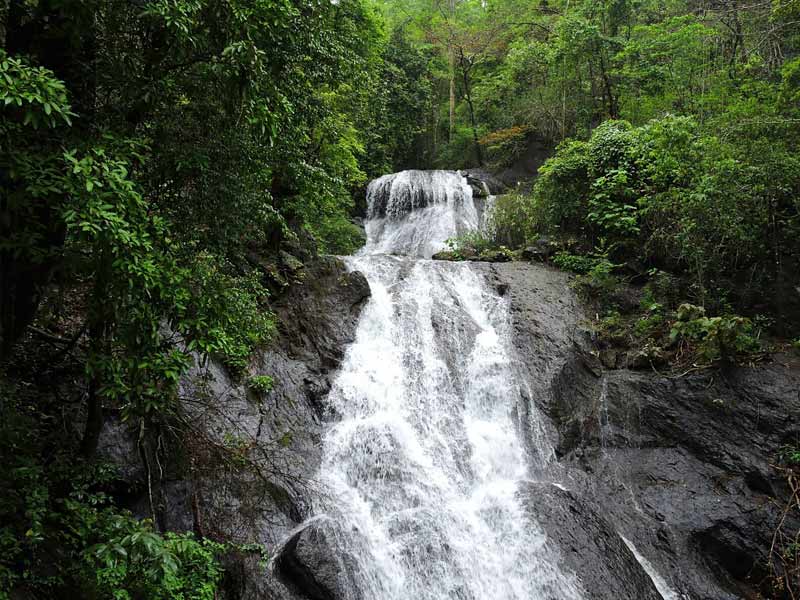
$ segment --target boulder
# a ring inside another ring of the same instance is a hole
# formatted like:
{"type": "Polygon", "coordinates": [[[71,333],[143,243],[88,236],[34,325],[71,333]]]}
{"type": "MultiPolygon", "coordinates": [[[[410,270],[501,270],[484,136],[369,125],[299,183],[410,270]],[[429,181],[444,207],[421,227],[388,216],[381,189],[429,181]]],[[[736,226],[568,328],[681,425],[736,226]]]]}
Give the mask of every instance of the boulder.
{"type": "Polygon", "coordinates": [[[337,531],[335,523],[326,516],[318,516],[303,524],[279,547],[270,565],[270,571],[290,589],[303,598],[310,600],[355,600],[354,596],[356,588],[351,574],[337,546],[337,531]]]}
{"type": "Polygon", "coordinates": [[[523,249],[521,255],[523,259],[533,262],[546,262],[558,249],[557,245],[548,238],[542,237],[537,240],[534,244],[523,249]]]}
{"type": "Polygon", "coordinates": [[[487,170],[475,168],[459,171],[460,174],[465,177],[472,188],[474,197],[486,197],[490,195],[496,195],[504,193],[508,188],[505,184],[487,170]]]}
{"type": "Polygon", "coordinates": [[[499,250],[486,250],[482,252],[476,257],[471,260],[482,262],[497,263],[503,263],[510,262],[513,258],[512,254],[506,250],[501,249],[499,250]]]}
{"type": "Polygon", "coordinates": [[[447,261],[456,261],[461,259],[452,251],[441,251],[436,253],[432,256],[432,260],[447,261]]]}

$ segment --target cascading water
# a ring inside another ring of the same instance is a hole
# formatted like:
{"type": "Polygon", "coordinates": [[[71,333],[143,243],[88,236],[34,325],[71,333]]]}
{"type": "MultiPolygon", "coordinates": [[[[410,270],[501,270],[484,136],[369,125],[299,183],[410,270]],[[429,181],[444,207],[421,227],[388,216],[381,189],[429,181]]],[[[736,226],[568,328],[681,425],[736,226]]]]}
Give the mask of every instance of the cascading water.
{"type": "Polygon", "coordinates": [[[466,264],[424,260],[443,247],[445,239],[480,224],[470,187],[457,172],[408,172],[382,177],[369,186],[368,244],[348,265],[366,274],[373,295],[361,318],[355,343],[349,348],[340,373],[327,400],[331,418],[324,439],[320,479],[331,497],[325,511],[337,528],[336,549],[347,566],[350,598],[369,600],[458,600],[570,599],[583,597],[576,576],[559,569],[557,557],[517,497],[517,483],[543,474],[552,458],[552,450],[539,435],[534,452],[526,451],[520,437],[538,431],[537,424],[521,418],[521,380],[517,375],[510,340],[508,305],[466,264]]]}
{"type": "Polygon", "coordinates": [[[434,254],[445,247],[446,240],[464,232],[477,229],[480,224],[478,213],[472,198],[472,191],[465,178],[453,171],[404,171],[399,173],[384,176],[371,182],[367,190],[368,210],[366,226],[368,241],[361,255],[390,254],[430,258],[434,254]]]}

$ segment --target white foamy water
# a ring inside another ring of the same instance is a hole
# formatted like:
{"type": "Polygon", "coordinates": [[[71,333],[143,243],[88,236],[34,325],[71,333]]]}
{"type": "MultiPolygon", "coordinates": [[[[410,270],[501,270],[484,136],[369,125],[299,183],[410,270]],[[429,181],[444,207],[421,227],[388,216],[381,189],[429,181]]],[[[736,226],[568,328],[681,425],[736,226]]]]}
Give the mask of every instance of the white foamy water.
{"type": "Polygon", "coordinates": [[[453,171],[405,171],[383,176],[370,183],[367,190],[368,208],[368,219],[365,225],[369,240],[360,255],[391,254],[429,258],[437,252],[445,248],[447,240],[467,231],[477,229],[480,225],[478,212],[473,201],[472,190],[464,177],[453,171]]]}
{"type": "Polygon", "coordinates": [[[526,453],[519,435],[536,429],[536,423],[520,422],[521,380],[517,374],[511,345],[508,305],[465,263],[447,263],[411,258],[432,255],[453,234],[479,225],[469,186],[463,178],[452,172],[407,172],[378,179],[370,185],[369,242],[359,256],[349,259],[349,266],[366,274],[373,294],[361,317],[355,343],[350,346],[327,402],[330,416],[323,442],[323,461],[319,477],[331,499],[322,509],[339,529],[336,551],[346,556],[353,600],[535,600],[576,599],[582,596],[575,576],[559,568],[557,557],[545,543],[545,535],[525,513],[517,494],[519,483],[545,468],[553,452],[540,437],[534,452],[526,453]]]}

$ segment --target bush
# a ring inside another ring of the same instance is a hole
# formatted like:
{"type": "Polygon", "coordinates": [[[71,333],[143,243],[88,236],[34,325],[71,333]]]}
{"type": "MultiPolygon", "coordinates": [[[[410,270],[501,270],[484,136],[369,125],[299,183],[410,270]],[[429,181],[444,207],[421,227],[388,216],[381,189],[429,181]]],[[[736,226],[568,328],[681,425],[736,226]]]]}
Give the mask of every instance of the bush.
{"type": "Polygon", "coordinates": [[[564,251],[560,251],[553,258],[553,263],[561,269],[578,274],[587,274],[605,259],[601,258],[572,254],[564,251]]]}
{"type": "Polygon", "coordinates": [[[705,308],[688,304],[682,304],[677,311],[677,320],[673,325],[670,334],[671,341],[683,340],[696,344],[699,355],[706,360],[711,361],[718,359],[728,362],[734,361],[737,356],[758,351],[760,347],[757,339],[752,335],[753,329],[752,323],[749,319],[734,315],[719,316],[710,318],[705,316],[705,308]]]}
{"type": "Polygon", "coordinates": [[[54,455],[46,445],[49,419],[38,420],[23,415],[22,406],[9,406],[13,401],[9,397],[0,418],[0,453],[5,459],[0,468],[0,598],[6,598],[22,585],[36,597],[113,598],[123,600],[170,600],[185,599],[212,600],[223,570],[216,556],[226,550],[226,546],[185,534],[161,534],[153,530],[151,522],[138,520],[130,513],[117,507],[112,496],[106,492],[117,480],[117,473],[109,466],[72,461],[63,448],[54,455]]]}
{"type": "Polygon", "coordinates": [[[260,375],[256,376],[251,376],[248,381],[248,387],[253,390],[260,393],[265,394],[271,391],[274,386],[274,380],[271,376],[265,375],[260,375]]]}
{"type": "Polygon", "coordinates": [[[125,600],[145,599],[152,600],[215,600],[216,588],[222,576],[223,571],[215,556],[225,550],[227,546],[207,540],[197,540],[192,533],[177,534],[171,532],[161,535],[152,530],[149,521],[139,522],[125,515],[112,518],[107,525],[106,540],[87,549],[83,554],[87,576],[94,574],[93,588],[97,596],[125,600]]]}
{"type": "Polygon", "coordinates": [[[533,191],[533,209],[532,216],[534,227],[542,232],[553,232],[560,231],[572,233],[583,232],[587,224],[587,198],[590,188],[590,165],[587,143],[579,141],[568,141],[559,145],[555,156],[547,160],[539,170],[539,175],[533,191]]]}
{"type": "Polygon", "coordinates": [[[532,198],[516,191],[496,197],[494,204],[491,208],[485,233],[497,244],[517,248],[521,247],[536,235],[533,213],[533,203],[532,198]]]}
{"type": "Polygon", "coordinates": [[[446,244],[456,259],[462,260],[472,258],[494,248],[494,241],[484,231],[473,230],[464,233],[456,237],[447,240],[446,244]]]}
{"type": "Polygon", "coordinates": [[[613,273],[617,265],[612,264],[606,257],[594,259],[597,262],[584,274],[577,276],[572,284],[583,298],[598,300],[604,304],[614,304],[614,296],[620,285],[620,279],[613,273]]]}

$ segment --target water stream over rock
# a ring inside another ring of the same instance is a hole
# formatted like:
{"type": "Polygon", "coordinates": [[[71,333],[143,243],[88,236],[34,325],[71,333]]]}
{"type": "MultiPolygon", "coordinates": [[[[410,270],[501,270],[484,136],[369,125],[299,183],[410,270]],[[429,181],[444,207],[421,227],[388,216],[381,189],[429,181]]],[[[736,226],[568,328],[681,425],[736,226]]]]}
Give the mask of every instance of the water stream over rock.
{"type": "Polygon", "coordinates": [[[529,516],[517,494],[520,482],[546,477],[554,453],[539,425],[540,415],[522,410],[522,381],[516,370],[510,335],[508,303],[465,263],[446,263],[427,260],[450,236],[478,226],[479,218],[467,180],[452,172],[406,172],[378,179],[369,186],[369,243],[348,265],[366,275],[373,295],[362,315],[355,343],[348,349],[340,373],[327,400],[330,422],[324,437],[320,479],[330,492],[328,541],[339,558],[336,569],[347,572],[346,597],[379,600],[571,599],[584,597],[575,575],[559,566],[558,552],[545,543],[546,535],[529,516]],[[521,435],[536,438],[533,444],[522,444],[521,435]]]}

